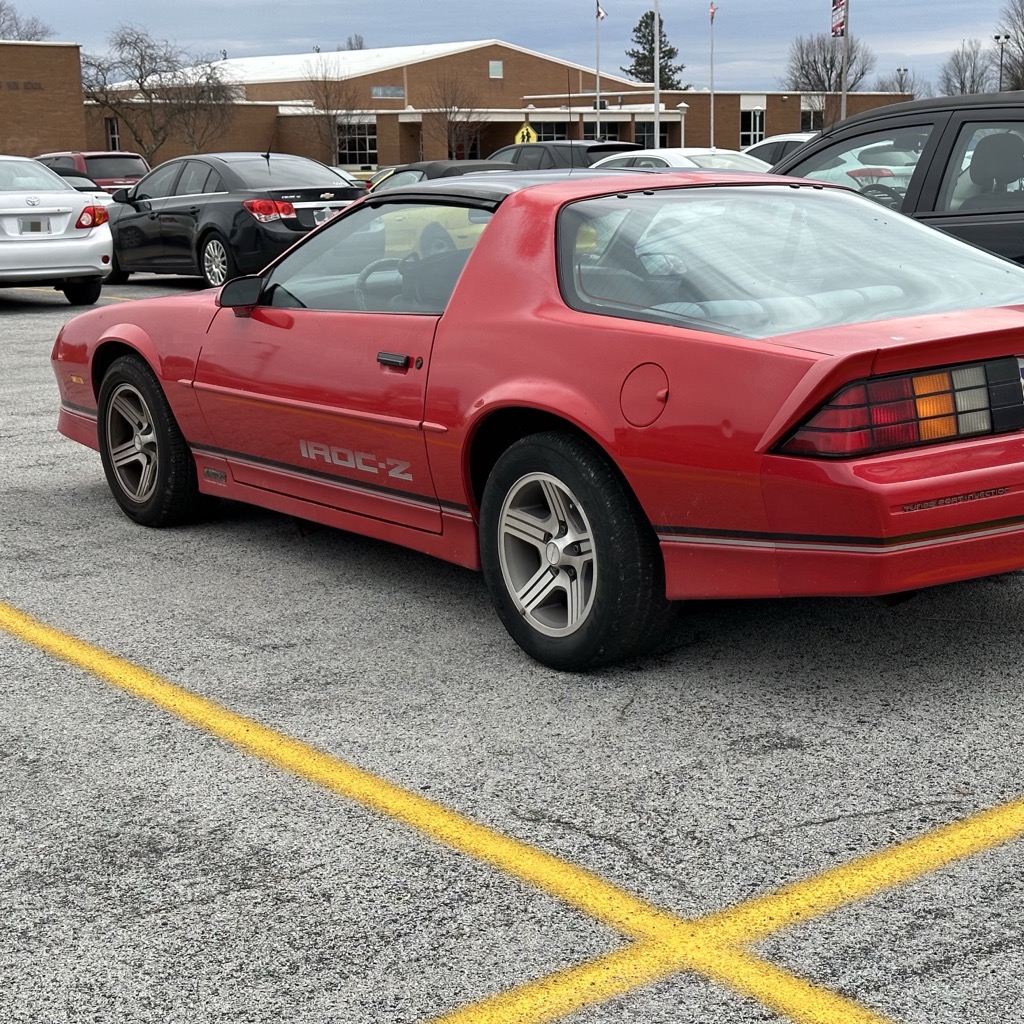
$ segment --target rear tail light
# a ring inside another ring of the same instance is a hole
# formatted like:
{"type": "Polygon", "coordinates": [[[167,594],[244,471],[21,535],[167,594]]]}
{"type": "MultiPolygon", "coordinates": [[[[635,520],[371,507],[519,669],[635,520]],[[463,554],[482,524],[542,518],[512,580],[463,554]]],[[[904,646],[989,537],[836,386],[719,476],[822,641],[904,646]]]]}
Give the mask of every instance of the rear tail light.
{"type": "Polygon", "coordinates": [[[79,229],[90,229],[108,222],[109,218],[108,212],[106,207],[101,205],[93,206],[90,205],[85,207],[76,221],[75,227],[79,229]]]}
{"type": "Polygon", "coordinates": [[[257,221],[265,223],[288,218],[295,218],[297,215],[293,205],[289,202],[269,199],[244,200],[243,206],[257,221]]]}
{"type": "Polygon", "coordinates": [[[849,384],[839,391],[790,434],[775,450],[787,454],[832,457],[849,457],[1024,429],[1024,359],[1007,358],[983,363],[966,364],[899,376],[874,378],[849,384]]]}

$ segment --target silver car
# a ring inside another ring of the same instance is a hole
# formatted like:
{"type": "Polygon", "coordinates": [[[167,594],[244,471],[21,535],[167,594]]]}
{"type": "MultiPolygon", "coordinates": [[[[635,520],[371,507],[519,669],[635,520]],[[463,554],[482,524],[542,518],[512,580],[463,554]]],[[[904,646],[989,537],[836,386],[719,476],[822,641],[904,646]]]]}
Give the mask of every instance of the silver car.
{"type": "Polygon", "coordinates": [[[48,168],[33,159],[0,155],[0,286],[26,286],[49,285],[62,292],[72,305],[91,305],[99,299],[103,279],[110,272],[112,247],[107,208],[89,194],[79,192],[48,168]]]}

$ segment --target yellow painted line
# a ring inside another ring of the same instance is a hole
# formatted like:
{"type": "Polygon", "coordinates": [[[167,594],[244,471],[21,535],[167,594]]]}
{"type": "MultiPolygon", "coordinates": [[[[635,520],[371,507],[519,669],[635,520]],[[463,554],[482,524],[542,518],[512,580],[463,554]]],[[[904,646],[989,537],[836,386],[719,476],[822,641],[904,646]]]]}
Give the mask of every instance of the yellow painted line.
{"type": "Polygon", "coordinates": [[[731,945],[748,945],[768,935],[833,911],[845,905],[909,882],[963,859],[973,856],[1024,835],[1024,802],[1022,798],[939,828],[913,839],[865,856],[806,880],[701,919],[701,924],[714,942],[731,945]]]}
{"type": "Polygon", "coordinates": [[[774,933],[825,914],[1024,835],[1024,797],[717,913],[685,921],[621,890],[593,874],[497,832],[298,741],[289,738],[66,633],[51,628],[0,601],[0,629],[161,708],[267,762],[403,822],[435,840],[493,866],[569,904],[636,941],[611,953],[460,1008],[438,1019],[436,1024],[543,1024],[682,971],[692,971],[759,1002],[801,1024],[887,1024],[886,1019],[834,992],[814,985],[746,951],[743,947],[774,933]]]}
{"type": "Polygon", "coordinates": [[[154,704],[268,762],[405,823],[440,842],[491,865],[566,902],[627,936],[642,937],[675,925],[676,919],[658,908],[624,892],[595,875],[470,820],[438,804],[403,789],[198,696],[128,662],[65,633],[46,626],[6,604],[0,603],[0,628],[30,644],[154,704]]]}

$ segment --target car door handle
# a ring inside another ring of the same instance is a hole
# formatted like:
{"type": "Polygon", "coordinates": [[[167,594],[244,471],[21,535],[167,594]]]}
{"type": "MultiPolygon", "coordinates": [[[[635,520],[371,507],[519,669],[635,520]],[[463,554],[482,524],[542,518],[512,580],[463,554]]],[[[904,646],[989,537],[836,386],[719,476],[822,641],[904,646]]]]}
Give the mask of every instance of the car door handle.
{"type": "Polygon", "coordinates": [[[392,353],[382,351],[377,353],[377,360],[380,365],[404,369],[408,369],[410,362],[410,357],[404,354],[392,353]]]}

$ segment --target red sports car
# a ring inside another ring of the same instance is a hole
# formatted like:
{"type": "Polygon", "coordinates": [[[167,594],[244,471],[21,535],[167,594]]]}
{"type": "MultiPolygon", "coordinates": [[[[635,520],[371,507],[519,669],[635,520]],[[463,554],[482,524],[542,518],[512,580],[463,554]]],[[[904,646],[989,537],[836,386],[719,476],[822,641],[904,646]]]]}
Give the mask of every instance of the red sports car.
{"type": "Polygon", "coordinates": [[[307,236],[259,275],[239,278],[214,291],[102,307],[71,319],[56,341],[52,359],[61,395],[59,431],[99,451],[111,490],[125,514],[143,525],[160,526],[196,518],[218,497],[236,499],[400,544],[483,571],[499,617],[523,650],[551,667],[580,670],[652,649],[680,599],[814,595],[885,595],[1024,567],[1024,270],[832,185],[752,174],[581,172],[468,175],[371,195],[307,236]]]}

